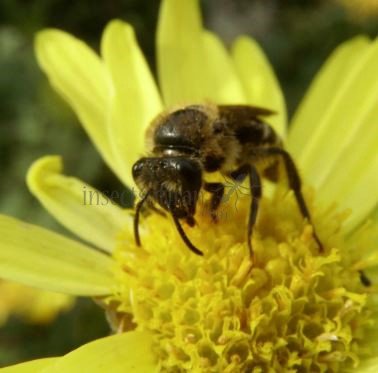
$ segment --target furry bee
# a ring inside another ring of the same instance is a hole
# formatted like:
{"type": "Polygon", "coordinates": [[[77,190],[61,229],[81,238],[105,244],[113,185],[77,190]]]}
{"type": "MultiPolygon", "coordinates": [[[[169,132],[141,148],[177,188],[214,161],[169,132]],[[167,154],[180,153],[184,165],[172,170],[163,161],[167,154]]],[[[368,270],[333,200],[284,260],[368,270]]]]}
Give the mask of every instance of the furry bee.
{"type": "MultiPolygon", "coordinates": [[[[188,238],[180,222],[184,220],[192,227],[195,223],[194,216],[201,187],[211,194],[210,209],[212,217],[216,221],[216,211],[220,204],[224,193],[224,185],[219,182],[207,182],[203,179],[206,173],[218,172],[239,182],[248,178],[251,195],[250,209],[247,227],[247,239],[250,255],[253,256],[252,240],[253,228],[256,221],[260,199],[262,194],[261,177],[266,177],[273,181],[278,179],[277,167],[280,160],[285,167],[289,186],[293,191],[301,214],[311,223],[311,218],[301,191],[301,181],[294,162],[288,152],[283,148],[281,140],[270,125],[263,120],[275,112],[264,108],[243,105],[210,105],[190,105],[159,116],[152,123],[147,132],[147,137],[150,141],[151,155],[140,159],[133,165],[132,174],[139,189],[145,193],[136,206],[134,222],[134,233],[137,246],[141,244],[138,228],[141,208],[147,200],[152,206],[156,204],[171,215],[181,237],[189,249],[199,255],[204,255],[188,238]]],[[[323,247],[315,231],[314,238],[322,253],[323,247]]]]}

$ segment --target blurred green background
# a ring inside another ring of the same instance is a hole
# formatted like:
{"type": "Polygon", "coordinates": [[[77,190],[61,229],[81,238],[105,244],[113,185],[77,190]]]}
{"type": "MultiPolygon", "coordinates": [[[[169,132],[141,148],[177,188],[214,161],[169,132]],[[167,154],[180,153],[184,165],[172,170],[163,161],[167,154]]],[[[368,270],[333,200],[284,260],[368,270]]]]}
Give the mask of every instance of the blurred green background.
{"type": "MultiPolygon", "coordinates": [[[[0,207],[0,212],[7,214],[69,234],[55,222],[40,206],[27,190],[24,179],[28,167],[35,159],[46,154],[59,154],[64,157],[67,174],[74,175],[83,179],[101,190],[125,190],[106,167],[87,138],[74,115],[68,107],[51,89],[36,63],[33,52],[33,37],[38,30],[48,27],[57,27],[79,36],[97,50],[102,29],[111,18],[120,18],[131,23],[135,28],[140,43],[153,69],[155,65],[154,41],[159,2],[143,0],[74,1],[52,0],[1,0],[0,5],[0,207]]],[[[343,0],[328,1],[290,0],[283,2],[268,0],[261,1],[243,0],[232,2],[228,0],[204,0],[202,4],[207,27],[220,34],[228,46],[234,37],[242,33],[251,35],[259,41],[272,62],[285,92],[290,114],[294,110],[315,73],[332,50],[341,42],[361,33],[376,37],[378,30],[378,1],[362,0],[346,0],[348,7],[343,6],[343,0]]],[[[32,325],[18,316],[12,316],[0,330],[0,366],[39,357],[61,355],[90,340],[109,334],[109,329],[101,310],[90,300],[80,299],[72,310],[59,315],[50,325],[32,325]]]]}

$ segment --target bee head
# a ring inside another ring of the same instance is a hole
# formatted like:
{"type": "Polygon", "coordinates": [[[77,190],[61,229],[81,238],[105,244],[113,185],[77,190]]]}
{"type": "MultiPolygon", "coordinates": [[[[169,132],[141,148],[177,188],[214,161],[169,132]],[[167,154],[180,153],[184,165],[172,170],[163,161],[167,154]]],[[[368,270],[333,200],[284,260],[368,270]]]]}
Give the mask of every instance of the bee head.
{"type": "Polygon", "coordinates": [[[170,212],[177,218],[186,218],[194,215],[199,192],[202,184],[202,170],[200,165],[196,160],[183,157],[158,157],[154,158],[142,158],[135,163],[132,170],[133,177],[138,187],[142,193],[149,193],[150,197],[164,209],[170,212]]]}

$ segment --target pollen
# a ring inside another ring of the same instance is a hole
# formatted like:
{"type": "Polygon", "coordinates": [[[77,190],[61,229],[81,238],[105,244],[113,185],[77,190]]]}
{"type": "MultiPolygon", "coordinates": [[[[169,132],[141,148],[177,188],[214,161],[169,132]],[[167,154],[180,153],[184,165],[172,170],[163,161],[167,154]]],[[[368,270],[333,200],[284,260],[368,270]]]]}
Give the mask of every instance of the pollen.
{"type": "Polygon", "coordinates": [[[374,327],[369,299],[372,289],[363,285],[356,264],[363,248],[351,247],[341,232],[346,215],[337,213],[335,208],[316,209],[310,193],[305,193],[317,230],[325,249],[321,255],[313,235],[313,227],[301,217],[292,192],[279,187],[271,196],[262,198],[257,224],[253,233],[254,257],[250,258],[246,238],[246,228],[249,209],[249,196],[236,193],[222,202],[215,222],[211,217],[206,196],[198,203],[195,227],[183,226],[191,241],[204,253],[203,257],[196,256],[187,248],[176,231],[171,219],[152,212],[142,217],[142,247],[136,247],[131,232],[121,232],[114,256],[116,260],[117,291],[105,300],[114,328],[119,332],[134,329],[152,331],[156,341],[156,354],[163,372],[271,372],[275,371],[298,372],[336,372],[358,365],[360,359],[369,354],[368,335],[374,327]]]}

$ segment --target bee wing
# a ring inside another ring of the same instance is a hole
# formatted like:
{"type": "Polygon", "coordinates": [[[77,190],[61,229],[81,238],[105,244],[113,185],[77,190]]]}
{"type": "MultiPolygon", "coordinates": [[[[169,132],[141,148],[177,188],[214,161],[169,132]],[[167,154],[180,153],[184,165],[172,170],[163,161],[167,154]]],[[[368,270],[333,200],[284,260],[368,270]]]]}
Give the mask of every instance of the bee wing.
{"type": "Polygon", "coordinates": [[[277,114],[277,112],[273,110],[256,106],[244,105],[219,105],[218,107],[220,115],[236,117],[245,119],[250,118],[257,118],[261,116],[269,116],[277,114]]]}
{"type": "Polygon", "coordinates": [[[249,146],[249,148],[254,147],[270,145],[273,146],[280,146],[281,140],[272,127],[262,118],[277,113],[272,110],[264,108],[246,105],[218,105],[219,118],[222,119],[221,123],[223,123],[223,132],[229,136],[235,137],[243,147],[249,146]]]}

